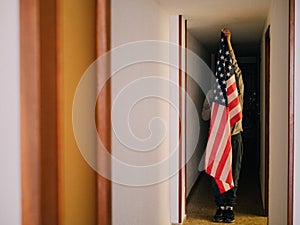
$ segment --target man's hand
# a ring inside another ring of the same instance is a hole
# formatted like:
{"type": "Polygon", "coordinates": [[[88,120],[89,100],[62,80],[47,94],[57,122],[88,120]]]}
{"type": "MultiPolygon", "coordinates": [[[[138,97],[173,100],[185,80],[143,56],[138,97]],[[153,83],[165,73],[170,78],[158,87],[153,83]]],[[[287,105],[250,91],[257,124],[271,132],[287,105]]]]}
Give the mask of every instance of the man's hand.
{"type": "Polygon", "coordinates": [[[232,50],[231,41],[231,32],[228,28],[224,28],[220,31],[222,31],[227,39],[227,41],[229,46],[229,50],[232,50]]]}
{"type": "Polygon", "coordinates": [[[224,28],[220,31],[222,31],[227,39],[230,40],[231,36],[231,33],[229,29],[228,28],[224,28]]]}

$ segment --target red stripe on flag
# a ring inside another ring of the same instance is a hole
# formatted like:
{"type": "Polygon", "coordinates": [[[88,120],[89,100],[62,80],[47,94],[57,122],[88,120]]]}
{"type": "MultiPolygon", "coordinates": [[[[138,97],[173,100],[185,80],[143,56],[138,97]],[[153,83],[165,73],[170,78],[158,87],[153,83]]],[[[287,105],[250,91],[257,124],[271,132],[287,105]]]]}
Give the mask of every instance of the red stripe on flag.
{"type": "Polygon", "coordinates": [[[230,125],[231,127],[236,123],[242,119],[242,109],[240,105],[240,101],[239,97],[235,80],[235,76],[234,75],[228,80],[227,81],[227,95],[229,99],[227,100],[229,101],[228,104],[230,120],[230,125]]]}
{"type": "Polygon", "coordinates": [[[230,103],[229,101],[228,105],[229,109],[233,109],[238,105],[240,104],[239,97],[234,98],[230,103]]]}
{"type": "Polygon", "coordinates": [[[230,151],[232,150],[231,145],[231,140],[230,136],[228,136],[227,141],[227,143],[223,153],[221,159],[219,163],[218,168],[216,172],[215,177],[219,179],[220,178],[222,173],[225,166],[225,164],[227,161],[227,159],[229,156],[230,151]]]}
{"type": "Polygon", "coordinates": [[[237,88],[236,83],[232,83],[231,85],[227,87],[227,95],[228,95],[232,94],[236,89],[237,91],[237,88]]]}
{"type": "Polygon", "coordinates": [[[217,178],[215,181],[219,189],[220,193],[222,193],[226,192],[226,190],[223,184],[224,183],[219,180],[217,178]]]}
{"type": "Polygon", "coordinates": [[[237,123],[237,122],[241,120],[242,116],[242,112],[240,112],[234,116],[230,119],[230,122],[231,126],[232,126],[237,123]]]}
{"type": "MultiPolygon", "coordinates": [[[[227,179],[226,178],[227,183],[232,184],[233,182],[232,169],[233,168],[231,168],[228,174],[227,179]]],[[[232,189],[234,186],[233,184],[232,189]]]]}

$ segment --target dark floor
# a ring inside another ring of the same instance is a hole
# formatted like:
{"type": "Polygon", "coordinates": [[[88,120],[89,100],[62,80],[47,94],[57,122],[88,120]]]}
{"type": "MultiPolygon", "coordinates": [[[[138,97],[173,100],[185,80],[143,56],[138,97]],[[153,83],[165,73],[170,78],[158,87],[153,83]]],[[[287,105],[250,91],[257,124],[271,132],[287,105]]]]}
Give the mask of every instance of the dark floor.
{"type": "MultiPolygon", "coordinates": [[[[245,147],[244,150],[243,165],[240,178],[238,193],[237,203],[234,210],[235,210],[236,219],[234,224],[251,225],[267,225],[267,218],[264,214],[262,206],[258,173],[257,153],[254,151],[255,147],[251,145],[252,140],[247,140],[243,142],[245,147]]],[[[210,177],[203,172],[199,177],[190,194],[187,200],[187,217],[183,225],[210,224],[216,224],[211,221],[216,209],[213,196],[211,185],[210,177]]]]}

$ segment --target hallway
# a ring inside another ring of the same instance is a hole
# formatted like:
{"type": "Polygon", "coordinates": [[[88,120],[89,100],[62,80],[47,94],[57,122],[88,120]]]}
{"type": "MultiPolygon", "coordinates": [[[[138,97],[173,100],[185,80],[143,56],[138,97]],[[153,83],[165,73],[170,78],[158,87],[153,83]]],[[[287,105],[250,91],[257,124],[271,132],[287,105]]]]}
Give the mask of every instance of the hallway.
{"type": "Polygon", "coordinates": [[[300,205],[300,152],[293,150],[299,146],[300,124],[300,87],[300,1],[290,0],[215,1],[151,0],[60,0],[1,0],[0,26],[2,30],[1,46],[0,87],[1,108],[0,113],[1,152],[0,161],[0,225],[124,225],[217,224],[211,222],[216,209],[213,198],[209,177],[203,173],[199,176],[198,165],[207,140],[208,124],[196,114],[201,111],[206,92],[203,84],[210,84],[212,76],[208,77],[207,68],[213,68],[221,28],[226,27],[232,29],[232,42],[240,63],[256,63],[258,70],[255,74],[258,82],[256,96],[258,106],[255,114],[246,111],[245,115],[259,115],[258,132],[246,133],[255,124],[247,121],[243,135],[249,138],[257,136],[257,151],[253,150],[253,141],[245,142],[245,152],[236,208],[236,224],[300,225],[300,218],[296,215],[300,205]],[[192,51],[201,64],[188,58],[187,49],[192,51]],[[79,91],[84,97],[76,94],[83,82],[89,84],[79,91]],[[85,79],[91,70],[94,80],[85,79]],[[266,211],[262,209],[262,201],[268,206],[266,211]],[[150,43],[158,44],[157,48],[150,48],[150,43]]]}
{"type": "MultiPolygon", "coordinates": [[[[253,160],[254,154],[249,154],[252,149],[251,144],[244,141],[244,151],[243,166],[240,179],[238,193],[237,204],[235,208],[235,224],[250,225],[267,225],[267,218],[264,214],[264,212],[260,195],[260,189],[258,175],[256,166],[253,160]]],[[[216,208],[215,209],[213,194],[211,188],[210,177],[203,172],[200,175],[187,199],[187,207],[186,211],[187,217],[184,225],[196,225],[200,224],[202,225],[217,224],[212,222],[212,218],[215,212],[216,208]]]]}

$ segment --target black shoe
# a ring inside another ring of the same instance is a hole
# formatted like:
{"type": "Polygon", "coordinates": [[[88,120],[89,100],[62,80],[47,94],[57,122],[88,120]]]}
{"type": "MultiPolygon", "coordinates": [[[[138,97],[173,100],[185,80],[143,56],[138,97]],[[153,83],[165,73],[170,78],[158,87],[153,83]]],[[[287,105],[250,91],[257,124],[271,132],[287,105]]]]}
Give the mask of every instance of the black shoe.
{"type": "Polygon", "coordinates": [[[226,206],[226,208],[224,212],[224,219],[223,221],[227,223],[233,223],[235,220],[233,209],[233,207],[231,206],[226,206]]]}
{"type": "Polygon", "coordinates": [[[213,218],[213,222],[223,222],[224,218],[225,208],[225,206],[219,206],[217,209],[215,216],[213,218]]]}

